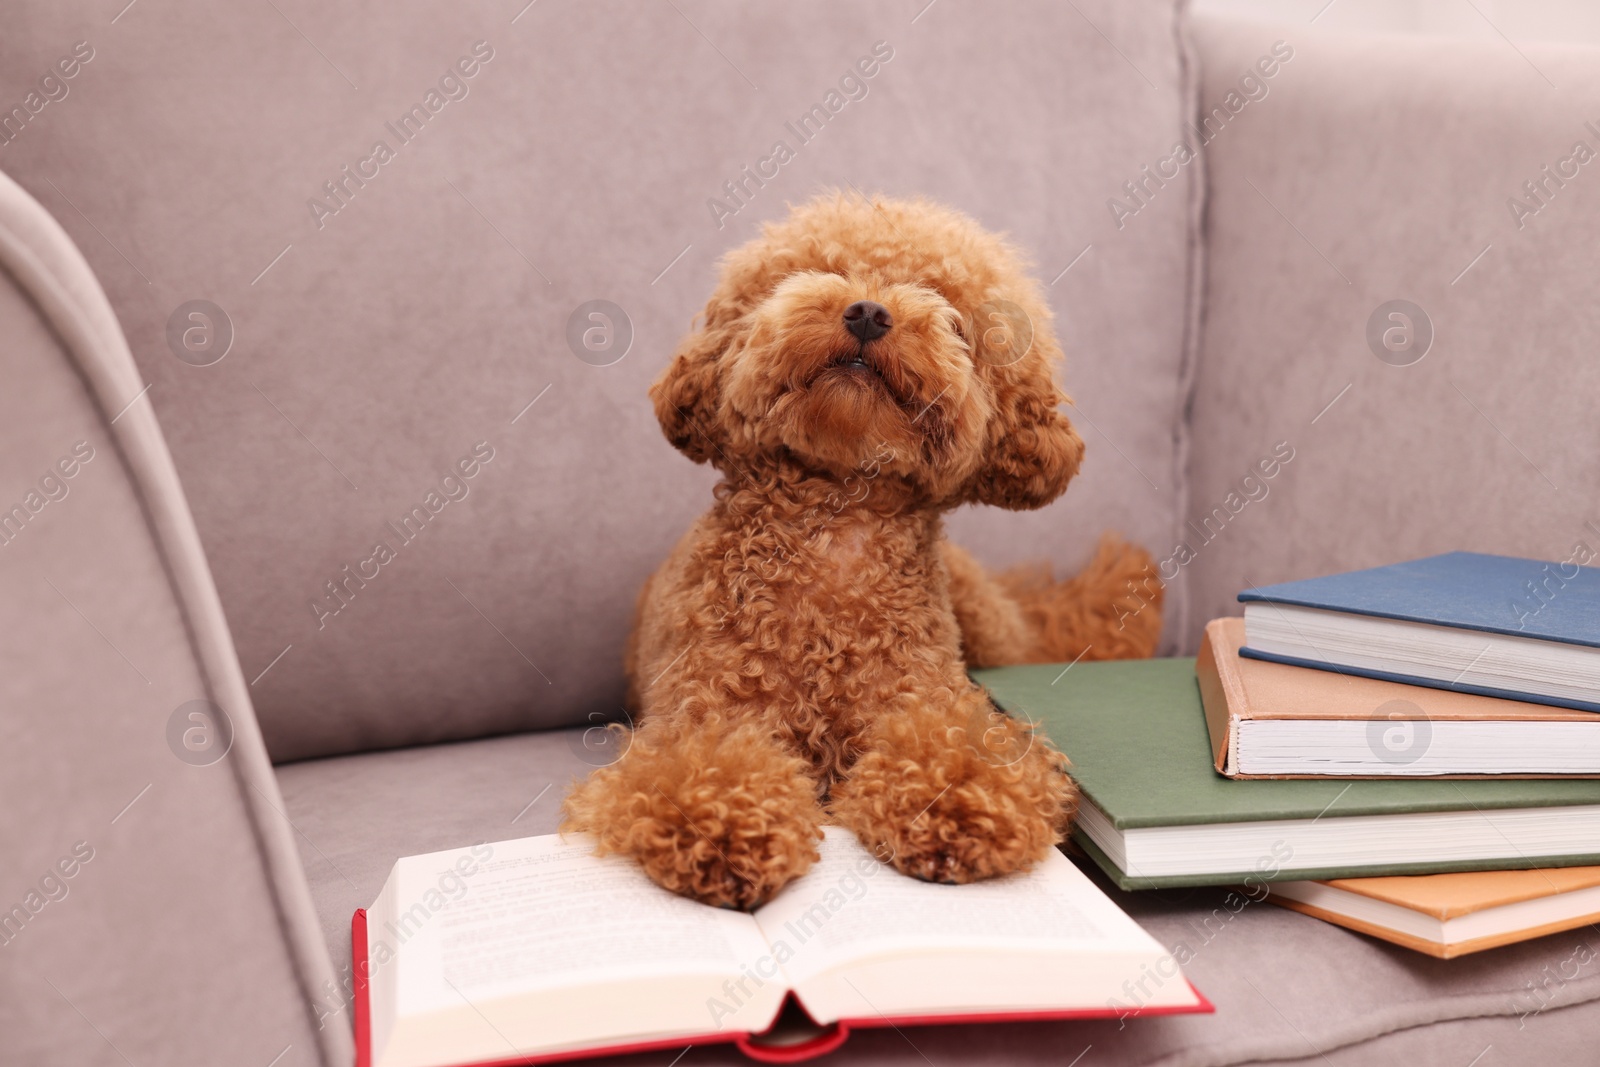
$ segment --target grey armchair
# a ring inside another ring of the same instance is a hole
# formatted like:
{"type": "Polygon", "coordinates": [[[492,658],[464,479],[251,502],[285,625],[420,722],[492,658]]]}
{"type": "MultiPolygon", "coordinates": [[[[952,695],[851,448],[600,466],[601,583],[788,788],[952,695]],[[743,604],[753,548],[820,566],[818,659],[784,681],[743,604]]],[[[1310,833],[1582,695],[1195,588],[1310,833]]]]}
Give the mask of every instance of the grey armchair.
{"type": "MultiPolygon", "coordinates": [[[[660,441],[644,392],[705,295],[716,255],[820,185],[937,197],[1009,233],[1034,256],[1060,319],[1087,468],[1062,502],[1037,513],[962,512],[951,533],[989,562],[1081,563],[1102,527],[1120,528],[1164,561],[1168,652],[1184,654],[1241,587],[1460,547],[1554,558],[1600,543],[1592,286],[1600,251],[1600,61],[1595,51],[1335,37],[1312,28],[1193,22],[1172,2],[822,4],[753,10],[727,3],[209,4],[68,2],[19,4],[0,44],[0,337],[0,650],[0,1063],[309,1065],[351,1062],[348,923],[401,854],[553,831],[566,783],[608,757],[591,726],[621,716],[620,651],[637,585],[705,502],[712,480],[660,441]],[[1239,477],[1283,441],[1294,453],[1267,495],[1224,506],[1239,477]],[[598,350],[568,341],[576,309],[609,300],[615,335],[598,350]],[[1416,336],[1369,344],[1369,323],[1408,300],[1416,336]]],[[[1211,1017],[861,1033],[838,1061],[1121,1064],[1591,1062],[1600,1009],[1592,929],[1445,963],[1295,915],[1199,890],[1116,897],[1174,951],[1219,1010],[1211,1017]]],[[[736,1058],[707,1048],[684,1064],[736,1058]]]]}

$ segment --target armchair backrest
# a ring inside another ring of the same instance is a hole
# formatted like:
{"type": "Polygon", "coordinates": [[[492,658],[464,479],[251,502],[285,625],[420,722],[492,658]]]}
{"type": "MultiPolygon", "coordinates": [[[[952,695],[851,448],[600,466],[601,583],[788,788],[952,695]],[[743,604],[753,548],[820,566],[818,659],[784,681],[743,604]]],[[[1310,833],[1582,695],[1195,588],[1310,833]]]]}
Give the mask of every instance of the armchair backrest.
{"type": "MultiPolygon", "coordinates": [[[[1207,618],[1239,612],[1234,597],[1244,588],[1463,548],[1582,565],[1600,560],[1600,444],[1593,408],[1600,391],[1600,319],[1593,293],[1600,267],[1600,49],[1372,38],[1199,19],[1194,30],[1205,76],[1199,105],[1208,127],[1204,340],[1192,411],[1190,485],[1184,539],[1192,550],[1189,613],[1173,636],[1192,649],[1207,618]],[[1256,64],[1276,52],[1293,52],[1272,78],[1259,77],[1256,64]],[[1280,469],[1269,481],[1256,468],[1264,459],[1280,469]]],[[[1559,573],[1548,590],[1529,590],[1529,609],[1559,592],[1559,573]]]]}
{"type": "Polygon", "coordinates": [[[1034,257],[1061,324],[1088,466],[1061,503],[1033,515],[971,510],[951,522],[952,533],[994,564],[1043,558],[1073,568],[1108,526],[1154,547],[1176,536],[1198,165],[1177,161],[1188,74],[1172,0],[932,4],[893,2],[745,7],[710,4],[364,5],[221,8],[195,1],[132,6],[107,25],[102,7],[75,1],[34,5],[0,43],[8,99],[45,101],[6,126],[0,164],[59,218],[88,257],[121,321],[186,487],[272,755],[280,760],[563,724],[618,713],[621,651],[639,584],[708,501],[712,479],[661,440],[645,392],[710,291],[717,256],[823,186],[940,198],[1011,234],[1034,257]],[[605,310],[612,335],[585,349],[583,308],[605,310]]]}

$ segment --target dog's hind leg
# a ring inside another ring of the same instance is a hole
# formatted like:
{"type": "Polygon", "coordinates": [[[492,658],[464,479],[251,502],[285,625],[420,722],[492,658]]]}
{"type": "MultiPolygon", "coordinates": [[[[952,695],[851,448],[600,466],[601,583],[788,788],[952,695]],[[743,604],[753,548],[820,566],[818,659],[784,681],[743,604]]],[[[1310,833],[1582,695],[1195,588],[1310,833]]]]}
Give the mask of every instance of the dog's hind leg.
{"type": "Polygon", "coordinates": [[[945,541],[943,547],[953,607],[962,631],[963,649],[969,667],[997,666],[1017,663],[1142,658],[1152,655],[1160,637],[1164,588],[1149,553],[1110,533],[1103,535],[1092,560],[1077,576],[1056,581],[1047,566],[1018,567],[991,577],[967,552],[945,541]]]}
{"type": "Polygon", "coordinates": [[[1021,603],[965,550],[945,540],[941,545],[943,560],[948,574],[951,605],[960,629],[964,662],[970,667],[989,667],[1031,662],[1037,658],[1035,627],[1024,615],[1021,603]]]}
{"type": "Polygon", "coordinates": [[[1161,632],[1164,588],[1150,554],[1110,533],[1103,534],[1092,559],[1076,576],[1060,581],[1053,581],[1048,569],[1018,568],[998,576],[998,582],[1015,598],[1038,640],[1038,662],[1068,662],[1080,658],[1092,660],[1143,658],[1153,655],[1161,632]]]}

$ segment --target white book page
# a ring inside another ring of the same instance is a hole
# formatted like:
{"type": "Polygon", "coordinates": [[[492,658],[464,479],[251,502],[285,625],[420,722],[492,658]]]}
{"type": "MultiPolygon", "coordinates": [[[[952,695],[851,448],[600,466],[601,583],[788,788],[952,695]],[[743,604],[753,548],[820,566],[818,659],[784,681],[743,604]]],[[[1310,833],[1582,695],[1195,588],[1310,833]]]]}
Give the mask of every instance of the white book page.
{"type": "Polygon", "coordinates": [[[958,886],[924,882],[901,874],[877,859],[845,829],[828,826],[819,863],[756,913],[758,924],[776,953],[785,946],[783,970],[794,984],[838,964],[885,953],[950,948],[972,948],[1005,951],[1069,950],[1085,946],[1150,947],[1156,943],[1056,850],[1030,872],[958,886]]]}
{"type": "Polygon", "coordinates": [[[1106,1010],[1125,994],[1122,985],[1166,961],[1161,1002],[1174,1005],[1196,1003],[1192,992],[1164,948],[1133,921],[1064,856],[1054,850],[1030,871],[966,885],[929,884],[900,874],[875,858],[845,830],[829,827],[819,863],[755,914],[774,957],[811,1016],[823,1024],[834,1019],[1016,1011],[1106,1010]]]}
{"type": "Polygon", "coordinates": [[[627,856],[595,857],[586,835],[549,835],[403,859],[369,921],[369,956],[375,963],[373,989],[392,988],[394,1010],[373,1015],[393,1018],[392,1032],[409,1036],[402,1044],[437,1045],[461,1062],[463,1046],[493,1033],[499,1045],[492,1052],[615,1043],[669,1033],[704,1034],[720,1030],[759,1030],[771,1022],[785,991],[780,982],[746,989],[736,1005],[723,996],[721,1010],[711,1000],[743,973],[740,966],[767,953],[765,941],[751,915],[701,905],[658,888],[627,856]],[[427,1041],[413,1022],[433,1015],[427,1041]]]}

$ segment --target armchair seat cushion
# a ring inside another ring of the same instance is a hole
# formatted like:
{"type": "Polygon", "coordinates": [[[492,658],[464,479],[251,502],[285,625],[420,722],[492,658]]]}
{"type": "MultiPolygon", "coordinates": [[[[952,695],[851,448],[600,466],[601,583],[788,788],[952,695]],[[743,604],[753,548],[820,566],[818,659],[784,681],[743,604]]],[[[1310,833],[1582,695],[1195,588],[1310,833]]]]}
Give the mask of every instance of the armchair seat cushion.
{"type": "MultiPolygon", "coordinates": [[[[857,1032],[828,1062],[841,1065],[934,1063],[1069,1064],[1082,1053],[1084,1067],[1212,1067],[1243,1063],[1466,1065],[1492,1044],[1495,1063],[1577,1063],[1592,1059],[1592,1035],[1600,1032],[1600,959],[1592,927],[1450,961],[1435,960],[1220,888],[1123,894],[1079,858],[1110,896],[1170,949],[1188,977],[1216,1006],[1216,1015],[1138,1020],[938,1027],[857,1032]]],[[[581,728],[295,763],[278,767],[279,781],[331,953],[348,981],[350,914],[375,899],[394,861],[406,855],[556,831],[561,800],[572,780],[587,773],[596,757],[581,728]]],[[[733,1049],[704,1048],[685,1056],[683,1064],[748,1063],[733,1049]]],[[[659,1055],[627,1061],[665,1063],[659,1055]]]]}

